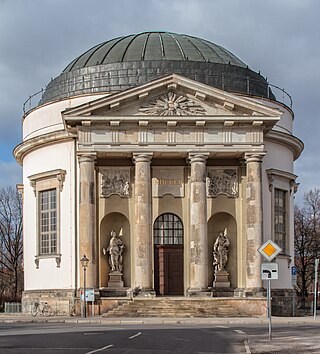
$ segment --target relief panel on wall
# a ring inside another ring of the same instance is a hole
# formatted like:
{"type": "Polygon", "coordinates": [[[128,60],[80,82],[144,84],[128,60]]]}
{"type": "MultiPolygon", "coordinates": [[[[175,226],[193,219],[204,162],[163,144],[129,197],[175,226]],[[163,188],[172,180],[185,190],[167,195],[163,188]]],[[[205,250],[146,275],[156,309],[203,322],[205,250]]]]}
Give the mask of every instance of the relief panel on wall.
{"type": "Polygon", "coordinates": [[[100,193],[101,197],[109,197],[114,194],[118,195],[121,197],[127,198],[131,196],[130,172],[130,168],[116,168],[112,167],[110,168],[106,168],[100,169],[100,193]]]}
{"type": "Polygon", "coordinates": [[[238,169],[235,167],[214,167],[212,168],[208,168],[207,191],[208,197],[216,197],[221,194],[229,197],[234,198],[238,196],[239,187],[238,176],[238,169]]]}

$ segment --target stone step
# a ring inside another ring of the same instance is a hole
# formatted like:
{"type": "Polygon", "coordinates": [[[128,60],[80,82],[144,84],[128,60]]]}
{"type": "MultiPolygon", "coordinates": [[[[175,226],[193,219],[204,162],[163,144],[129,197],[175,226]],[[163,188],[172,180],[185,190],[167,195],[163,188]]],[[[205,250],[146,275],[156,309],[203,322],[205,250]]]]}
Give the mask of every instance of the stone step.
{"type": "Polygon", "coordinates": [[[104,314],[105,317],[230,317],[230,316],[234,317],[243,316],[236,308],[229,303],[221,301],[195,300],[187,300],[183,299],[179,300],[167,299],[135,299],[133,300],[128,300],[119,304],[120,305],[109,311],[104,314]]]}

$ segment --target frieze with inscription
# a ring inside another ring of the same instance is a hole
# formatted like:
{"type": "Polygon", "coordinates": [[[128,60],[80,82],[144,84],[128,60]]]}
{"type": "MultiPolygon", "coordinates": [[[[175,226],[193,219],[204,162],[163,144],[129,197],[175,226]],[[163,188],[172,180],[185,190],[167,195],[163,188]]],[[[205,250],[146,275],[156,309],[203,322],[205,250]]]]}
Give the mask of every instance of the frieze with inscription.
{"type": "Polygon", "coordinates": [[[239,188],[238,181],[238,172],[237,168],[216,168],[208,170],[207,187],[208,197],[216,197],[221,194],[225,195],[229,197],[237,197],[239,188]]]}
{"type": "Polygon", "coordinates": [[[162,197],[165,195],[171,195],[175,197],[184,197],[184,169],[177,167],[163,167],[159,168],[157,167],[153,167],[152,172],[153,172],[152,179],[152,197],[162,197]]]}

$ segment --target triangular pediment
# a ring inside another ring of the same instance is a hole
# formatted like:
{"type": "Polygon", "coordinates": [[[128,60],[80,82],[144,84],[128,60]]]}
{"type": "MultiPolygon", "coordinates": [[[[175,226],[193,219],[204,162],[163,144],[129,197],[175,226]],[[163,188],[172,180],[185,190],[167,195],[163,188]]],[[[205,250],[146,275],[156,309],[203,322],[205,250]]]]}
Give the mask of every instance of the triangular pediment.
{"type": "Polygon", "coordinates": [[[267,121],[273,125],[283,115],[280,111],[244,97],[241,97],[178,75],[172,73],[172,75],[155,80],[147,84],[109,95],[103,97],[67,110],[63,112],[64,119],[69,123],[78,121],[89,120],[93,123],[96,119],[100,121],[104,116],[106,120],[112,119],[130,117],[135,117],[139,119],[147,117],[179,118],[198,119],[202,117],[205,119],[219,117],[220,119],[243,118],[262,121],[267,121]]]}

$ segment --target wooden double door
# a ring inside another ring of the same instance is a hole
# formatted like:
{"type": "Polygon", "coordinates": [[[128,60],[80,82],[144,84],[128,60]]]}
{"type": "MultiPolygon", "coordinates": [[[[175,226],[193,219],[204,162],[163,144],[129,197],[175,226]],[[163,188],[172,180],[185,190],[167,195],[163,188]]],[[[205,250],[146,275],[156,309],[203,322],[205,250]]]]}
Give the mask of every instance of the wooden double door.
{"type": "Polygon", "coordinates": [[[183,272],[183,245],[155,245],[154,264],[154,282],[155,290],[157,295],[184,295],[183,272]]]}

